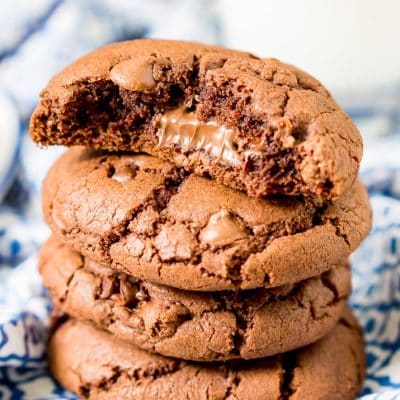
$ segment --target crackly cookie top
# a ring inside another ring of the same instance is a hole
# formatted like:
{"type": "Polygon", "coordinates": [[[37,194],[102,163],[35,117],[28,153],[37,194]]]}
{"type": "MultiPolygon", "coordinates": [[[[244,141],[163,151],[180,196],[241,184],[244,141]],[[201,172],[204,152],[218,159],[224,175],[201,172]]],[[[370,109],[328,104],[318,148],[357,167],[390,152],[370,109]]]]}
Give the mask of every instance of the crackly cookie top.
{"type": "Polygon", "coordinates": [[[360,182],[356,182],[350,191],[337,200],[316,203],[309,198],[276,196],[258,199],[219,184],[212,180],[186,173],[183,169],[161,159],[142,154],[114,153],[72,148],[61,157],[50,170],[43,187],[43,204],[45,218],[54,233],[84,255],[104,265],[123,270],[137,277],[182,289],[206,291],[278,286],[299,281],[326,271],[350,255],[369,231],[371,221],[371,213],[366,191],[360,182]]]}
{"type": "Polygon", "coordinates": [[[296,195],[300,194],[313,195],[323,198],[336,198],[349,189],[356,177],[362,153],[362,142],[356,127],[321,84],[303,71],[274,59],[261,59],[246,53],[196,43],[147,39],[118,43],[96,50],[72,64],[53,78],[41,94],[41,100],[31,119],[31,134],[34,141],[44,144],[84,145],[101,149],[143,151],[174,163],[200,175],[210,176],[219,182],[259,198],[274,193],[296,195]]]}
{"type": "Polygon", "coordinates": [[[148,353],[117,339],[112,335],[89,324],[71,319],[60,325],[51,339],[49,345],[49,369],[60,383],[84,399],[138,399],[151,400],[155,399],[176,400],[190,399],[221,400],[353,400],[361,387],[365,371],[365,359],[363,347],[362,333],[350,311],[346,309],[339,322],[333,330],[320,341],[302,349],[274,357],[257,360],[219,363],[195,363],[148,353]]]}
{"type": "Polygon", "coordinates": [[[106,267],[82,256],[53,236],[42,248],[39,265],[39,270],[57,308],[78,319],[88,320],[128,342],[149,351],[178,358],[199,361],[211,361],[241,358],[247,359],[271,356],[313,343],[330,331],[339,319],[350,291],[350,272],[346,261],[319,276],[296,283],[272,289],[261,288],[247,291],[209,292],[186,291],[155,284],[106,267]]]}

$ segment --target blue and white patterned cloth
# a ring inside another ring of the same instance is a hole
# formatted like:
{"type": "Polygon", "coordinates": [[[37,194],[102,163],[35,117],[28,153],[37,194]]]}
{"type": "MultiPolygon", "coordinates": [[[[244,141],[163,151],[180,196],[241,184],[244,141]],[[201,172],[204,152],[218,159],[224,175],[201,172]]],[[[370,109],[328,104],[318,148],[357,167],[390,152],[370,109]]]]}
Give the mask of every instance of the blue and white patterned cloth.
{"type": "MultiPolygon", "coordinates": [[[[63,149],[53,148],[45,150],[36,148],[25,134],[28,118],[37,100],[37,94],[55,72],[82,53],[111,41],[144,36],[193,39],[210,43],[220,41],[218,25],[209,9],[208,0],[154,0],[143,2],[136,0],[63,1],[59,0],[1,1],[0,23],[0,370],[0,399],[76,399],[73,395],[65,391],[54,382],[46,370],[45,349],[50,304],[37,273],[37,251],[49,233],[40,216],[40,183],[46,171],[63,149]]],[[[348,111],[355,117],[367,139],[362,178],[368,187],[374,211],[374,225],[371,233],[353,257],[354,292],[351,302],[365,331],[368,357],[367,379],[360,399],[400,399],[400,164],[399,93],[392,90],[384,90],[379,95],[344,100],[348,111]]]]}

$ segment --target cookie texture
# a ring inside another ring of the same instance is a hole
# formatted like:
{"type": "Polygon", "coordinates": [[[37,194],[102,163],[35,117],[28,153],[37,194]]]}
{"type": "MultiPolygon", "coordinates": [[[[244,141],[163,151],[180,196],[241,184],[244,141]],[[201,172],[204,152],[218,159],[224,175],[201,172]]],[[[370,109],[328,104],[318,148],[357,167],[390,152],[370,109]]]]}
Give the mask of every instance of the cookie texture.
{"type": "Polygon", "coordinates": [[[320,83],[308,74],[274,59],[260,59],[249,54],[195,43],[146,39],[116,43],[94,51],[74,63],[53,78],[41,94],[40,102],[31,119],[30,130],[33,140],[42,144],[82,145],[97,148],[121,151],[142,151],[171,162],[199,175],[210,176],[218,182],[258,198],[269,194],[314,195],[324,198],[336,198],[350,188],[356,177],[362,154],[362,141],[357,128],[320,83]]]}
{"type": "Polygon", "coordinates": [[[316,341],[332,329],[339,318],[351,289],[349,268],[346,262],[320,276],[291,285],[270,289],[257,289],[248,291],[203,293],[179,290],[139,280],[117,272],[85,258],[53,237],[43,247],[39,264],[40,272],[57,308],[77,319],[87,320],[125,340],[146,350],[168,356],[197,361],[213,361],[240,358],[244,359],[266,357],[298,348],[316,341]]]}
{"type": "Polygon", "coordinates": [[[206,291],[274,287],[295,282],[320,274],[338,264],[356,249],[369,230],[371,222],[371,212],[365,188],[358,182],[338,200],[317,205],[308,198],[289,198],[280,196],[267,199],[256,199],[207,179],[185,174],[183,170],[165,161],[142,154],[113,154],[86,150],[78,147],[67,151],[50,170],[43,187],[43,204],[45,219],[54,233],[80,253],[101,264],[121,270],[138,278],[183,289],[206,291]]]}
{"type": "Polygon", "coordinates": [[[362,335],[360,330],[351,314],[347,311],[332,332],[323,339],[308,347],[276,357],[257,360],[208,364],[188,362],[182,360],[167,358],[140,350],[89,324],[75,320],[68,320],[57,329],[49,344],[49,366],[56,379],[64,386],[85,399],[138,399],[149,400],[154,399],[255,400],[354,400],[362,384],[365,368],[362,335]]]}

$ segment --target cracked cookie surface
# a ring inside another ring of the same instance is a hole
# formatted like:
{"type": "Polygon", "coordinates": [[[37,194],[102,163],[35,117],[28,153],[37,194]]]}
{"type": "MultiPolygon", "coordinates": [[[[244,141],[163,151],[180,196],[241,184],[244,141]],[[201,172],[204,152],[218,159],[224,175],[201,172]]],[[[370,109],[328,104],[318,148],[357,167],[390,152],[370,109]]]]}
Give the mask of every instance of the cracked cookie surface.
{"type": "Polygon", "coordinates": [[[80,253],[101,264],[123,271],[135,277],[182,289],[205,291],[247,289],[262,287],[274,287],[296,282],[322,273],[348,257],[357,247],[368,232],[371,224],[371,212],[366,190],[359,181],[340,199],[318,204],[308,198],[273,197],[268,199],[256,199],[207,179],[188,174],[174,165],[151,156],[140,154],[118,154],[99,152],[76,147],[67,151],[50,170],[43,187],[43,205],[45,218],[53,232],[80,253]]]}
{"type": "Polygon", "coordinates": [[[197,361],[211,361],[241,358],[247,359],[265,357],[302,347],[318,340],[333,328],[340,316],[350,291],[350,273],[347,262],[319,276],[295,284],[273,289],[256,289],[247,291],[202,293],[175,289],[135,279],[123,273],[110,269],[83,257],[53,236],[42,248],[39,267],[45,286],[49,289],[56,308],[75,318],[90,321],[120,338],[146,350],[173,357],[197,361]]]}
{"type": "Polygon", "coordinates": [[[95,51],[82,58],[54,77],[42,92],[40,102],[32,117],[30,129],[33,140],[44,145],[54,144],[77,145],[120,151],[142,151],[169,161],[199,175],[210,176],[218,182],[256,197],[272,194],[315,195],[321,198],[337,198],[350,188],[356,177],[362,154],[362,142],[358,130],[350,119],[318,81],[303,71],[273,59],[260,59],[247,53],[194,43],[156,40],[136,40],[111,45],[95,51]]]}
{"type": "Polygon", "coordinates": [[[61,384],[85,399],[137,399],[150,400],[155,399],[178,400],[182,399],[247,400],[353,400],[361,387],[365,370],[365,361],[362,334],[354,318],[349,310],[345,310],[338,324],[328,335],[313,345],[279,356],[256,360],[205,364],[173,359],[145,352],[119,340],[107,332],[99,330],[86,323],[75,320],[68,320],[59,326],[50,340],[48,353],[50,370],[61,384]]]}

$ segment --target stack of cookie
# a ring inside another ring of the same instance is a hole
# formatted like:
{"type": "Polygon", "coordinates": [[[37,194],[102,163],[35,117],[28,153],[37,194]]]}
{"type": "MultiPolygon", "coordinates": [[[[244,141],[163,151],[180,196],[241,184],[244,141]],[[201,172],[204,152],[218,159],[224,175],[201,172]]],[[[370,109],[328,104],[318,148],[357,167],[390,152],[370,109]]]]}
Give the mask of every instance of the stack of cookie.
{"type": "Polygon", "coordinates": [[[87,399],[353,399],[362,384],[364,360],[361,330],[345,304],[351,290],[348,258],[367,234],[372,220],[366,190],[356,178],[363,145],[356,127],[319,82],[304,72],[273,59],[259,59],[249,54],[206,45],[171,41],[139,40],[109,45],[82,58],[54,77],[41,95],[41,100],[31,119],[31,136],[42,145],[59,144],[73,146],[53,165],[45,181],[43,191],[44,216],[54,235],[43,247],[39,268],[57,309],[62,315],[49,343],[49,367],[59,383],[87,399]]]}

